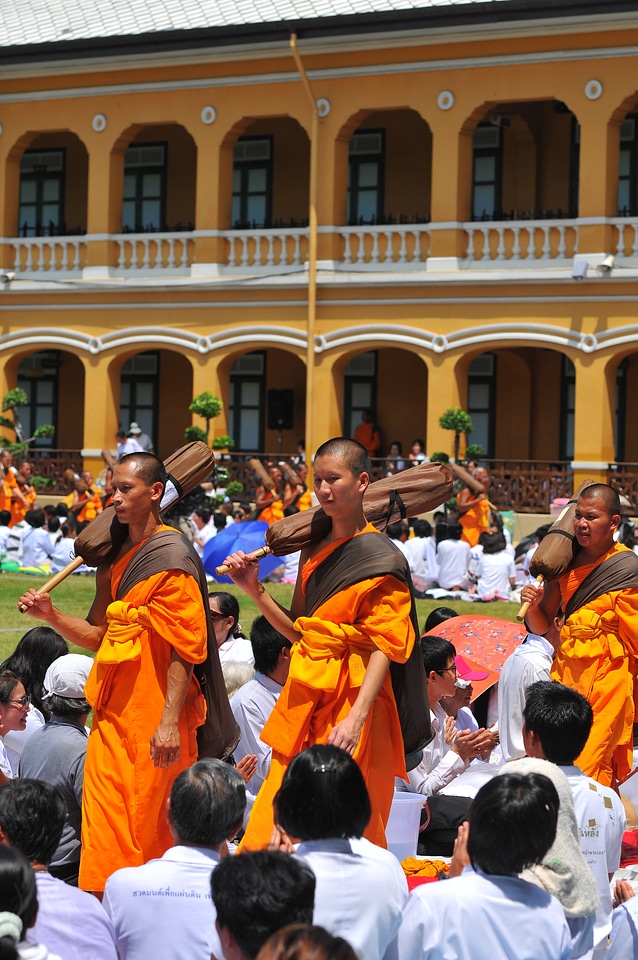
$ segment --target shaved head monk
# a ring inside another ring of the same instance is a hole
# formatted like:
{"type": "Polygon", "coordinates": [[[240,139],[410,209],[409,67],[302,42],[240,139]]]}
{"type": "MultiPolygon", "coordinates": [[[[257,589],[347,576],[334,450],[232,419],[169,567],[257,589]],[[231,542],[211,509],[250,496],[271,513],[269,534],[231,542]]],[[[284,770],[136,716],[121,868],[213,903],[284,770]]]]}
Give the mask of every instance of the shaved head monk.
{"type": "Polygon", "coordinates": [[[605,785],[612,787],[626,779],[632,767],[634,704],[633,688],[638,654],[638,557],[613,539],[622,517],[617,491],[605,484],[594,484],[584,490],[576,504],[574,531],[578,549],[571,567],[563,576],[539,589],[533,584],[523,588],[521,599],[531,603],[526,619],[527,629],[538,634],[545,633],[561,603],[566,614],[551,678],[581,692],[590,702],[594,713],[593,727],[583,751],[575,762],[588,775],[605,785]]]}
{"type": "Polygon", "coordinates": [[[257,564],[249,562],[241,551],[226,558],[232,579],[248,593],[274,627],[293,642],[288,679],[262,732],[262,739],[272,747],[271,770],[254,804],[243,843],[248,850],[267,846],[274,828],[272,802],[291,759],[309,745],[328,742],[348,751],[361,767],[370,795],[372,814],[365,836],[385,847],[385,828],[393,796],[395,775],[406,777],[402,735],[389,672],[390,661],[405,663],[414,647],[415,633],[411,618],[412,598],[403,554],[365,519],[362,503],[371,476],[367,449],[352,439],[338,438],[325,442],[317,451],[314,463],[314,489],[323,511],[332,519],[331,533],[302,551],[299,574],[290,611],[282,609],[259,582],[257,564]]]}
{"type": "Polygon", "coordinates": [[[97,653],[84,691],[95,712],[87,750],[83,787],[82,844],[79,886],[99,893],[112,872],[124,866],[137,866],[162,855],[173,843],[165,818],[166,803],[174,778],[197,760],[196,728],[205,721],[205,704],[192,668],[206,658],[209,619],[204,572],[188,541],[177,531],[161,524],[159,509],[167,474],[160,459],[146,452],[125,455],[115,468],[113,478],[113,505],[118,519],[128,526],[128,537],[112,564],[107,562],[97,569],[96,597],[86,620],[70,617],[52,605],[50,595],[31,589],[18,601],[32,617],[44,620],[70,641],[97,653]]]}

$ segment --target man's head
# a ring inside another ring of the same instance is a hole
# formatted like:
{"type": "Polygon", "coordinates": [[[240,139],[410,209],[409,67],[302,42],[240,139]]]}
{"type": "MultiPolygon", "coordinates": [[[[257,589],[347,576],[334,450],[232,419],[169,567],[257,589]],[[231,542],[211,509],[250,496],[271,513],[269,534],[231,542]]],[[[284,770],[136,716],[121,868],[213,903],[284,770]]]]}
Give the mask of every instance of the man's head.
{"type": "Polygon", "coordinates": [[[44,694],[42,699],[53,714],[61,718],[65,718],[79,720],[90,712],[91,707],[84,695],[84,687],[93,663],[92,658],[79,654],[65,654],[52,662],[46,672],[43,684],[44,694]]]}
{"type": "Polygon", "coordinates": [[[39,780],[24,778],[10,780],[0,788],[0,841],[19,849],[28,860],[35,864],[48,865],[59,844],[66,816],[66,804],[61,794],[54,786],[39,780]]]}
{"type": "Polygon", "coordinates": [[[321,445],[317,452],[314,463],[314,489],[320,504],[326,514],[335,522],[344,521],[348,522],[354,518],[365,522],[362,505],[363,496],[370,481],[370,461],[366,450],[361,444],[347,438],[336,438],[321,445]]]}
{"type": "Polygon", "coordinates": [[[537,681],[526,690],[526,702],[523,714],[524,719],[523,734],[526,751],[528,756],[547,760],[559,765],[572,765],[584,748],[593,723],[593,710],[587,699],[575,690],[554,681],[537,681]]]}
{"type": "Polygon", "coordinates": [[[177,777],[171,790],[167,810],[168,821],[176,844],[205,847],[217,849],[227,840],[232,839],[242,826],[246,802],[245,783],[235,768],[220,760],[207,758],[197,762],[177,777]]]}
{"type": "Polygon", "coordinates": [[[553,783],[542,774],[532,773],[526,775],[511,773],[493,778],[480,789],[470,807],[468,849],[471,864],[487,874],[504,876],[517,875],[527,867],[540,862],[555,840],[559,803],[559,798],[553,783]]]}
{"type": "Polygon", "coordinates": [[[18,469],[18,473],[26,480],[30,479],[32,472],[32,467],[29,461],[24,460],[19,463],[18,469]]]}
{"type": "Polygon", "coordinates": [[[343,437],[336,437],[325,442],[316,450],[315,461],[322,457],[333,457],[344,462],[348,469],[358,478],[362,473],[370,474],[371,466],[369,457],[366,448],[355,440],[343,437]]]}
{"type": "Polygon", "coordinates": [[[409,534],[409,525],[403,521],[399,521],[388,525],[385,530],[386,535],[391,539],[403,542],[407,541],[409,534]]]}
{"type": "Polygon", "coordinates": [[[486,469],[481,467],[476,467],[472,472],[473,477],[479,482],[483,485],[486,490],[489,489],[490,483],[490,479],[486,469]]]}
{"type": "Polygon", "coordinates": [[[216,925],[226,960],[254,960],[261,947],[274,932],[291,923],[312,923],[316,880],[314,874],[302,861],[283,853],[260,851],[225,857],[211,874],[211,892],[217,916],[216,925]]]}
{"type": "Polygon", "coordinates": [[[456,649],[449,641],[435,635],[428,635],[422,639],[421,648],[428,688],[428,696],[431,703],[438,702],[441,698],[453,696],[456,690],[457,669],[455,661],[456,649]]]}
{"type": "Polygon", "coordinates": [[[621,507],[618,494],[614,488],[606,484],[596,483],[586,488],[578,498],[575,511],[574,528],[578,544],[589,553],[597,556],[611,548],[615,533],[621,521],[621,507]]]}
{"type": "Polygon", "coordinates": [[[278,675],[275,679],[283,684],[287,677],[290,658],[291,641],[277,631],[264,616],[259,616],[253,622],[250,633],[250,638],[255,660],[255,670],[267,676],[278,675]],[[286,674],[281,681],[277,678],[282,673],[286,674]]]}
{"type": "Polygon", "coordinates": [[[39,509],[26,510],[25,520],[31,527],[36,528],[44,527],[45,521],[45,516],[43,511],[39,509]]]}
{"type": "Polygon", "coordinates": [[[136,522],[148,515],[152,511],[159,512],[159,507],[167,480],[167,472],[161,460],[153,454],[136,452],[123,456],[115,468],[113,479],[113,502],[116,515],[124,523],[136,522]]]}

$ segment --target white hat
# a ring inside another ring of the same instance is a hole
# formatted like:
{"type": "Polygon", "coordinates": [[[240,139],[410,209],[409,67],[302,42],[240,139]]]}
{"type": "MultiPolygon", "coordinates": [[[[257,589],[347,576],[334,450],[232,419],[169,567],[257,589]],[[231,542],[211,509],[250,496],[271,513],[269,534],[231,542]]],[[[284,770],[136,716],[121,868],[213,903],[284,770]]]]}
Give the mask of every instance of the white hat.
{"type": "Polygon", "coordinates": [[[43,699],[56,695],[73,699],[83,699],[86,680],[93,665],[93,659],[87,656],[78,654],[68,654],[57,658],[48,668],[44,680],[44,694],[43,699]]]}
{"type": "Polygon", "coordinates": [[[129,433],[141,434],[142,432],[141,428],[137,422],[132,422],[130,425],[129,429],[129,433]]]}

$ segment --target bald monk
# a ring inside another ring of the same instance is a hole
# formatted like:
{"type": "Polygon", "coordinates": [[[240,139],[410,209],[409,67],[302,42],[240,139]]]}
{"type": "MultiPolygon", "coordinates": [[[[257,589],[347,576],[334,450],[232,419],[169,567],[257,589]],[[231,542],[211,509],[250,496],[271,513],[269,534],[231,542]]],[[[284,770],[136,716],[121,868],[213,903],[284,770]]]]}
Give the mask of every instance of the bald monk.
{"type": "Polygon", "coordinates": [[[594,723],[584,750],[575,762],[588,775],[605,785],[613,787],[627,777],[632,767],[634,707],[633,687],[638,653],[638,557],[613,539],[621,519],[620,501],[615,490],[606,484],[593,484],[577,500],[574,525],[578,551],[568,573],[540,588],[533,584],[524,587],[520,598],[531,603],[526,619],[527,629],[536,634],[544,634],[561,604],[566,616],[551,677],[577,690],[589,700],[594,712],[594,723]]]}
{"type": "Polygon", "coordinates": [[[485,468],[475,468],[471,474],[486,488],[484,493],[475,493],[467,487],[463,487],[457,496],[457,508],[459,515],[459,521],[463,528],[462,539],[472,547],[478,544],[481,533],[489,531],[490,521],[490,505],[486,495],[490,485],[490,478],[485,468]]]}
{"type": "MultiPolygon", "coordinates": [[[[197,759],[197,728],[205,719],[205,703],[192,668],[205,659],[210,622],[204,598],[207,584],[198,576],[201,568],[187,541],[177,530],[163,526],[158,512],[167,475],[161,460],[149,453],[134,453],[120,459],[113,476],[113,503],[118,520],[128,525],[128,537],[114,561],[98,568],[95,599],[86,621],[66,615],[52,605],[50,596],[30,589],[19,601],[31,616],[44,620],[70,641],[98,653],[84,690],[95,711],[84,770],[80,887],[95,892],[103,891],[106,879],[119,867],[140,865],[163,854],[172,843],[165,816],[166,801],[175,777],[197,759]]],[[[229,738],[236,733],[230,712],[229,738]]]]}
{"type": "Polygon", "coordinates": [[[241,551],[226,558],[232,579],[246,591],[273,626],[293,642],[289,676],[262,734],[262,739],[273,748],[271,770],[254,804],[243,844],[248,850],[267,846],[273,829],[272,801],[292,757],[313,743],[331,743],[348,751],[361,767],[370,793],[372,815],[365,837],[385,847],[385,828],[393,796],[395,776],[406,777],[402,735],[389,672],[390,662],[406,663],[416,639],[411,616],[412,598],[403,555],[366,521],[361,501],[369,482],[370,462],[364,446],[350,439],[337,438],[321,445],[314,461],[315,492],[333,527],[327,537],[302,551],[299,574],[290,612],[278,605],[258,580],[258,569],[241,551]]]}
{"type": "MultiPolygon", "coordinates": [[[[4,448],[0,450],[0,461],[4,469],[4,491],[2,491],[3,501],[4,504],[3,509],[8,509],[13,513],[13,504],[20,504],[24,512],[29,508],[29,504],[23,495],[16,479],[16,476],[12,468],[13,461],[13,457],[11,453],[8,449],[4,448]]],[[[13,517],[9,525],[12,526],[17,522],[13,517]]]]}
{"type": "Polygon", "coordinates": [[[27,461],[23,461],[19,463],[17,474],[14,475],[10,470],[11,476],[15,481],[15,485],[12,490],[11,509],[10,507],[12,518],[9,526],[14,526],[22,521],[25,517],[28,510],[33,508],[37,498],[37,493],[30,481],[32,470],[31,464],[27,461]]]}

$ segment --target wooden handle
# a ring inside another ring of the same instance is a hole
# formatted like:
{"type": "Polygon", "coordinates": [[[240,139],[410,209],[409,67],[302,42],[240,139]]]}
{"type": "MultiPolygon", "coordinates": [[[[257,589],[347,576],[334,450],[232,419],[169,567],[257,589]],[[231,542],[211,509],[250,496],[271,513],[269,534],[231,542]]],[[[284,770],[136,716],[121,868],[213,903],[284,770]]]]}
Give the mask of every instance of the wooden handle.
{"type": "MultiPolygon", "coordinates": [[[[257,561],[271,553],[271,549],[267,546],[265,546],[245,556],[246,559],[252,562],[257,561]]],[[[216,574],[220,576],[229,573],[233,568],[227,565],[222,565],[215,568],[216,574]]]]}
{"type": "MultiPolygon", "coordinates": [[[[518,612],[515,619],[519,622],[523,622],[530,606],[530,602],[528,601],[523,603],[518,612]]],[[[543,585],[544,579],[542,575],[537,576],[536,581],[539,587],[543,585]]]]}
{"type": "MultiPolygon", "coordinates": [[[[84,559],[80,556],[76,556],[69,564],[51,578],[41,587],[36,591],[39,593],[48,593],[58,585],[84,563],[84,559]]],[[[20,605],[18,608],[21,613],[25,613],[28,608],[20,605]]]]}

